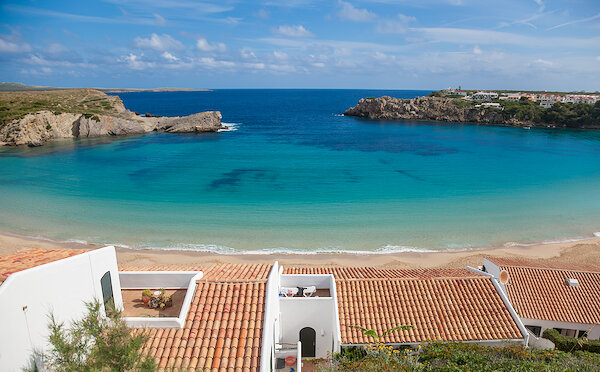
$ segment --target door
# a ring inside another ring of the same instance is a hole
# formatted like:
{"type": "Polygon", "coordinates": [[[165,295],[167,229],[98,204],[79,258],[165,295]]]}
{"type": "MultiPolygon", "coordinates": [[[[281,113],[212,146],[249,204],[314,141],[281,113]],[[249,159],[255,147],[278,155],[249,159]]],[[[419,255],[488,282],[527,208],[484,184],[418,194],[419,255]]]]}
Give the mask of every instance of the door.
{"type": "Polygon", "coordinates": [[[299,336],[301,344],[301,357],[315,357],[316,351],[316,332],[313,328],[305,327],[300,330],[299,336]]]}

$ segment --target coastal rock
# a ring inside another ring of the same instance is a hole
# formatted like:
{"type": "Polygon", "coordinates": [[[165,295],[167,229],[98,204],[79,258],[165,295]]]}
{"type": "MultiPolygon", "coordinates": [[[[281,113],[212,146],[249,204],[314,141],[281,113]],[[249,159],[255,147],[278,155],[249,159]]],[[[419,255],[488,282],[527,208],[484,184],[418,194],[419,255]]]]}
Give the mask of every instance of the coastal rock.
{"type": "Polygon", "coordinates": [[[182,117],[166,118],[162,118],[158,120],[157,130],[173,133],[215,132],[224,128],[221,123],[222,116],[219,111],[208,111],[182,117]]]}
{"type": "Polygon", "coordinates": [[[451,98],[429,97],[421,97],[410,99],[399,99],[386,96],[381,97],[361,99],[357,105],[347,110],[343,115],[382,120],[405,120],[428,121],[465,122],[487,124],[520,125],[530,125],[531,123],[519,121],[513,118],[505,118],[500,110],[495,108],[477,108],[465,104],[459,100],[451,98]]]}
{"type": "Polygon", "coordinates": [[[215,132],[223,128],[221,121],[221,113],[217,111],[204,112],[182,117],[141,117],[123,108],[119,116],[79,114],[67,113],[55,114],[49,111],[42,111],[26,115],[20,119],[12,121],[0,127],[0,144],[7,145],[19,145],[40,146],[49,140],[65,138],[81,138],[107,136],[142,134],[154,131],[162,131],[172,133],[186,133],[215,132]]]}

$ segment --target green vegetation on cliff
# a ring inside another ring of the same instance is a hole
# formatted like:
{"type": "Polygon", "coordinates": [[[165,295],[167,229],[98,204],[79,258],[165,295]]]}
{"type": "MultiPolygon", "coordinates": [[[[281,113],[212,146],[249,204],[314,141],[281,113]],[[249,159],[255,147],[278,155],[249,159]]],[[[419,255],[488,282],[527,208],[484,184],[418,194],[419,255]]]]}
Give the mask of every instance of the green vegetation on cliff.
{"type": "Polygon", "coordinates": [[[518,102],[511,102],[505,101],[501,103],[504,108],[502,113],[505,118],[508,119],[513,117],[520,121],[527,121],[535,123],[541,123],[556,124],[570,128],[579,128],[595,126],[600,126],[600,100],[593,105],[582,103],[555,103],[551,108],[543,108],[538,103],[523,100],[518,102]]]}
{"type": "Polygon", "coordinates": [[[96,116],[100,114],[111,115],[117,115],[122,109],[122,104],[119,98],[115,96],[109,96],[99,91],[91,89],[70,89],[66,90],[40,91],[24,91],[0,92],[0,125],[4,124],[13,120],[22,118],[28,114],[44,110],[50,111],[56,114],[67,113],[83,114],[87,117],[96,116]]]}

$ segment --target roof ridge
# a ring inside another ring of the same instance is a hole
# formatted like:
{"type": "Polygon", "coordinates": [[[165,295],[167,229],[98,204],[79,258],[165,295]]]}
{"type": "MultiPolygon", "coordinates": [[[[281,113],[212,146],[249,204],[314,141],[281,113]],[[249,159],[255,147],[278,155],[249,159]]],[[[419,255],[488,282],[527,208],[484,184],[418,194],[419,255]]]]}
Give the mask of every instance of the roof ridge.
{"type": "Polygon", "coordinates": [[[598,271],[587,270],[583,269],[569,269],[561,268],[543,267],[539,267],[524,265],[498,265],[498,267],[503,268],[512,267],[510,268],[515,268],[534,269],[539,270],[560,271],[577,272],[595,274],[600,274],[600,268],[599,266],[598,271]]]}

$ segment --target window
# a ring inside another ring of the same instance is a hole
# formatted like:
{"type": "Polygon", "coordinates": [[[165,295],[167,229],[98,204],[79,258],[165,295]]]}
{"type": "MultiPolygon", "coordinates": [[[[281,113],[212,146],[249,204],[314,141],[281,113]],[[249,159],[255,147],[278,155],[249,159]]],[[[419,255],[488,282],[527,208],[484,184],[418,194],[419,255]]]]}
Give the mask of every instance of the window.
{"type": "Polygon", "coordinates": [[[577,337],[580,338],[584,336],[587,331],[585,330],[579,330],[577,337]]]}
{"type": "Polygon", "coordinates": [[[114,310],[115,308],[113,293],[111,276],[108,270],[101,279],[101,286],[102,290],[103,300],[105,311],[114,310]]]}
{"type": "Polygon", "coordinates": [[[535,336],[540,337],[541,333],[541,327],[539,326],[532,326],[526,325],[525,327],[531,331],[535,336]]]}

